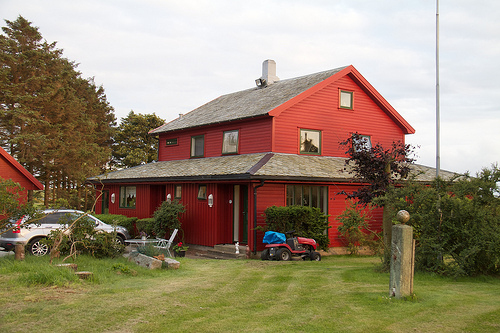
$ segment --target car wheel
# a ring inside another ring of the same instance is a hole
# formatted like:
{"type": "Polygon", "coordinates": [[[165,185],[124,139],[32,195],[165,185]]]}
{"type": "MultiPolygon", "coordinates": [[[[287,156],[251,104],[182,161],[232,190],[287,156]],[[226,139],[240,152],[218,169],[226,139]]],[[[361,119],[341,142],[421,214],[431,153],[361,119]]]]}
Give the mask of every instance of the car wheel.
{"type": "Polygon", "coordinates": [[[291,260],[291,253],[288,249],[284,248],[278,250],[277,255],[278,260],[288,261],[291,260]]]}
{"type": "Polygon", "coordinates": [[[121,244],[123,245],[125,244],[124,239],[122,236],[118,235],[117,236],[115,240],[115,241],[117,244],[121,244]]]}
{"type": "Polygon", "coordinates": [[[261,254],[261,260],[269,260],[269,249],[264,249],[261,254]]]}
{"type": "Polygon", "coordinates": [[[310,259],[313,261],[321,261],[321,254],[317,252],[312,252],[310,255],[310,259]]]}
{"type": "Polygon", "coordinates": [[[32,255],[37,256],[42,256],[46,255],[49,251],[49,248],[47,244],[44,244],[39,241],[43,239],[44,238],[36,238],[30,242],[29,247],[29,251],[32,255]]]}

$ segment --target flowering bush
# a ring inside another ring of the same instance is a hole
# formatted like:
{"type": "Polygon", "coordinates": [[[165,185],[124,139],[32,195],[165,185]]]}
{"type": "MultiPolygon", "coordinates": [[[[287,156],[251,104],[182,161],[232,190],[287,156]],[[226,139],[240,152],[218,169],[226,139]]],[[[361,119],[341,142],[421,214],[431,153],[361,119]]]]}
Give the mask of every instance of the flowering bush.
{"type": "Polygon", "coordinates": [[[183,244],[182,242],[179,242],[173,246],[173,250],[176,252],[184,251],[188,250],[189,247],[188,246],[183,244]]]}

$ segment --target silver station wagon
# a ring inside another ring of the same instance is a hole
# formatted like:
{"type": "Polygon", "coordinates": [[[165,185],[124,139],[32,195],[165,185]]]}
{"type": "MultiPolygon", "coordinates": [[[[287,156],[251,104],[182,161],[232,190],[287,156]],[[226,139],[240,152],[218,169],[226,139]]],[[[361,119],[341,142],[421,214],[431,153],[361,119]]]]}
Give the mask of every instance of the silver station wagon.
{"type": "MultiPolygon", "coordinates": [[[[42,256],[48,253],[49,249],[47,245],[39,241],[47,237],[52,230],[57,229],[63,229],[67,227],[67,223],[75,220],[86,213],[82,211],[68,209],[48,209],[43,211],[44,217],[32,224],[22,226],[6,232],[0,235],[0,247],[9,252],[15,248],[16,243],[28,244],[28,251],[35,256],[42,256]]],[[[103,222],[91,215],[87,215],[88,218],[95,222],[95,229],[105,232],[112,232],[116,231],[117,236],[116,240],[121,243],[130,238],[127,229],[121,226],[112,226],[103,222]]],[[[18,226],[25,222],[25,217],[16,222],[18,226]]]]}

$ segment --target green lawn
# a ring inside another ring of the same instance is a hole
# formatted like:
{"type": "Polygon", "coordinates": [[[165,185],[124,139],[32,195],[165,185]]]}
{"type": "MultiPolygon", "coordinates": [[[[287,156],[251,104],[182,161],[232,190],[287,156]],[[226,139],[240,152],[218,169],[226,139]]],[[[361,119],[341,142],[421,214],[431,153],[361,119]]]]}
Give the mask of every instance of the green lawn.
{"type": "Polygon", "coordinates": [[[12,256],[0,258],[0,302],[3,308],[0,314],[0,332],[292,332],[500,332],[500,279],[488,277],[468,278],[457,280],[424,274],[415,275],[415,297],[409,300],[388,299],[389,274],[375,272],[378,258],[337,256],[323,257],[322,262],[275,262],[255,260],[212,260],[181,258],[181,268],[177,270],[150,271],[136,266],[122,258],[113,260],[97,260],[82,256],[76,259],[80,269],[94,272],[94,280],[80,282],[64,269],[49,266],[47,258],[26,257],[25,262],[15,262],[12,256]]]}

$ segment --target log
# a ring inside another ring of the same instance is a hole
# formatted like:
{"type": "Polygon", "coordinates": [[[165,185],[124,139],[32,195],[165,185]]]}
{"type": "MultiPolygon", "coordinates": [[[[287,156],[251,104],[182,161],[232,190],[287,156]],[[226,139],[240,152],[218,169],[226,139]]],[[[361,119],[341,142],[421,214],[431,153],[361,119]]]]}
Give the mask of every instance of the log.
{"type": "Polygon", "coordinates": [[[81,271],[79,272],[75,272],[76,275],[81,279],[90,279],[88,278],[92,277],[93,273],[91,272],[85,271],[81,271]]]}
{"type": "Polygon", "coordinates": [[[59,267],[65,267],[71,269],[76,272],[77,270],[77,264],[73,263],[65,263],[61,264],[57,264],[54,266],[59,267]]]}

